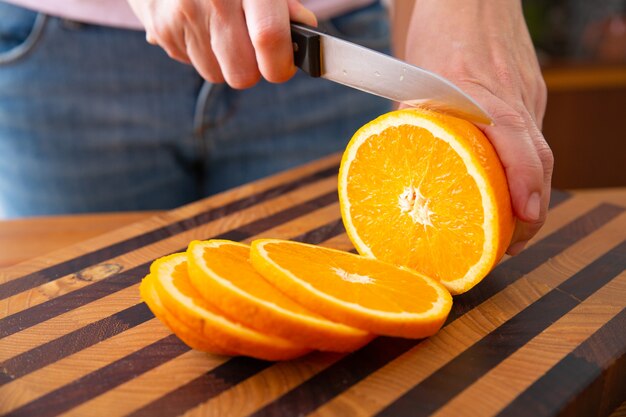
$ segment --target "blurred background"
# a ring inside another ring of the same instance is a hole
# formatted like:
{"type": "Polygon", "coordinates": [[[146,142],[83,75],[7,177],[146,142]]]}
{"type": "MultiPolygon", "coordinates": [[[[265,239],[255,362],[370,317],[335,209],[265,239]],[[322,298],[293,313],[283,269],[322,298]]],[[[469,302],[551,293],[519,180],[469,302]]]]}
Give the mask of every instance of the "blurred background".
{"type": "Polygon", "coordinates": [[[560,189],[626,186],[626,0],[523,0],[525,16],[539,56],[548,89],[548,102],[543,131],[555,155],[555,168],[552,185],[560,189]]]}

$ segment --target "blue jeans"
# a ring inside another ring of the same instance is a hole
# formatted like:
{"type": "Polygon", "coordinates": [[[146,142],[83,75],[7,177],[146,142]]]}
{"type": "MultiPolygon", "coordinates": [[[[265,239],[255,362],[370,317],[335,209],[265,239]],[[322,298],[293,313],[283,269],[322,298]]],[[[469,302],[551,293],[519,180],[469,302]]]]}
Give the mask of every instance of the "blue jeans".
{"type": "MultiPolygon", "coordinates": [[[[190,67],[171,60],[160,48],[148,45],[142,32],[82,24],[39,14],[0,2],[0,215],[5,217],[98,211],[168,209],[305,162],[341,150],[358,127],[392,108],[388,101],[320,79],[312,79],[299,71],[289,82],[279,85],[261,82],[252,89],[241,91],[206,82],[190,67]]],[[[389,32],[385,10],[379,5],[373,5],[322,23],[325,30],[378,50],[389,50],[389,32]]]]}

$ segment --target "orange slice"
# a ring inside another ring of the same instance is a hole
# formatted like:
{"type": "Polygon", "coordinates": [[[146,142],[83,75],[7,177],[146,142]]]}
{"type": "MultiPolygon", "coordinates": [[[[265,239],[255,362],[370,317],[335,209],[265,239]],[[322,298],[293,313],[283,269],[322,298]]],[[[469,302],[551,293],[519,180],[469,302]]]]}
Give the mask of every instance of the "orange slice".
{"type": "Polygon", "coordinates": [[[295,358],[309,352],[310,349],[281,338],[260,333],[226,317],[217,309],[205,301],[202,297],[193,287],[190,282],[187,270],[187,253],[179,253],[160,258],[153,262],[150,273],[154,279],[154,288],[165,309],[170,312],[189,329],[204,340],[209,340],[224,351],[235,352],[239,354],[269,360],[283,360],[295,358]]]}
{"type": "Polygon", "coordinates": [[[199,350],[215,354],[228,355],[236,355],[237,353],[229,350],[220,345],[216,344],[212,339],[203,338],[165,309],[154,287],[154,279],[150,274],[142,280],[140,287],[140,292],[142,299],[148,306],[158,320],[162,322],[185,343],[193,349],[199,350]]]}
{"type": "Polygon", "coordinates": [[[367,124],[357,131],[346,148],[341,164],[338,183],[341,211],[347,234],[360,254],[405,266],[437,279],[453,294],[463,293],[481,281],[503,256],[512,236],[514,223],[507,183],[503,167],[492,145],[479,129],[467,121],[450,116],[419,109],[407,109],[388,113],[367,124]]]}
{"type": "Polygon", "coordinates": [[[352,351],[371,341],[373,336],[366,332],[349,326],[331,321],[305,308],[291,299],[263,278],[254,268],[250,262],[250,249],[248,245],[225,240],[192,241],[187,250],[190,280],[198,292],[227,316],[235,318],[242,323],[263,333],[279,336],[305,346],[309,346],[321,350],[343,352],[352,351]]]}
{"type": "Polygon", "coordinates": [[[442,326],[451,308],[452,300],[448,291],[437,281],[411,270],[374,259],[324,247],[275,239],[259,239],[251,243],[251,260],[255,268],[270,282],[299,303],[333,320],[351,325],[377,334],[410,338],[420,338],[432,335],[442,326]]]}

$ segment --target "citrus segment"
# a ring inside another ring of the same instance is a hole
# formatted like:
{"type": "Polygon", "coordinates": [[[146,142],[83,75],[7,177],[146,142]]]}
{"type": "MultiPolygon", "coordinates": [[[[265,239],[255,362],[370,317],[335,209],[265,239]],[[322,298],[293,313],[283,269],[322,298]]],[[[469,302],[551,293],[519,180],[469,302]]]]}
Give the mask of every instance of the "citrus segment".
{"type": "Polygon", "coordinates": [[[343,352],[357,349],[371,340],[373,336],[366,332],[349,326],[331,321],[297,303],[267,281],[255,270],[250,261],[250,246],[243,244],[224,240],[192,241],[187,250],[191,283],[199,293],[227,315],[258,331],[279,336],[299,344],[322,350],[343,352]]]}
{"type": "Polygon", "coordinates": [[[442,326],[450,310],[452,303],[450,294],[439,282],[410,270],[374,259],[323,247],[296,242],[273,239],[259,239],[251,243],[251,259],[255,268],[270,282],[299,303],[329,318],[376,334],[414,338],[419,338],[432,335],[442,326]]]}
{"type": "Polygon", "coordinates": [[[413,269],[441,281],[454,294],[465,292],[482,280],[502,257],[511,239],[514,222],[506,179],[503,168],[491,144],[478,128],[466,121],[450,116],[419,109],[408,109],[388,113],[367,124],[357,131],[344,152],[340,169],[338,185],[342,216],[347,233],[359,253],[413,269]]]}
{"type": "Polygon", "coordinates": [[[154,287],[165,309],[204,339],[208,339],[227,350],[243,355],[269,360],[284,360],[294,358],[309,352],[311,350],[303,346],[275,336],[265,335],[227,318],[217,309],[205,301],[190,283],[187,268],[187,253],[178,253],[158,259],[151,264],[151,274],[154,278],[154,287]]]}
{"type": "Polygon", "coordinates": [[[140,292],[142,299],[148,306],[158,320],[162,322],[186,344],[191,348],[215,354],[228,355],[236,355],[237,353],[226,348],[218,344],[212,339],[203,338],[165,309],[154,287],[154,278],[149,275],[142,280],[140,287],[140,292]]]}

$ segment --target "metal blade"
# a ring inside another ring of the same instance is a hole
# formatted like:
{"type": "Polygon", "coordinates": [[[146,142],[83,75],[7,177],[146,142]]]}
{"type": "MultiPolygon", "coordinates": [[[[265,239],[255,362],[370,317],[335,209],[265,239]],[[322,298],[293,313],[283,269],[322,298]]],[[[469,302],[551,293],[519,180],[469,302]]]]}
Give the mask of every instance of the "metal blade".
{"type": "Polygon", "coordinates": [[[445,112],[480,124],[493,124],[491,117],[470,97],[449,81],[439,75],[404,62],[389,56],[325,34],[321,34],[321,77],[370,93],[398,102],[445,112]]]}

